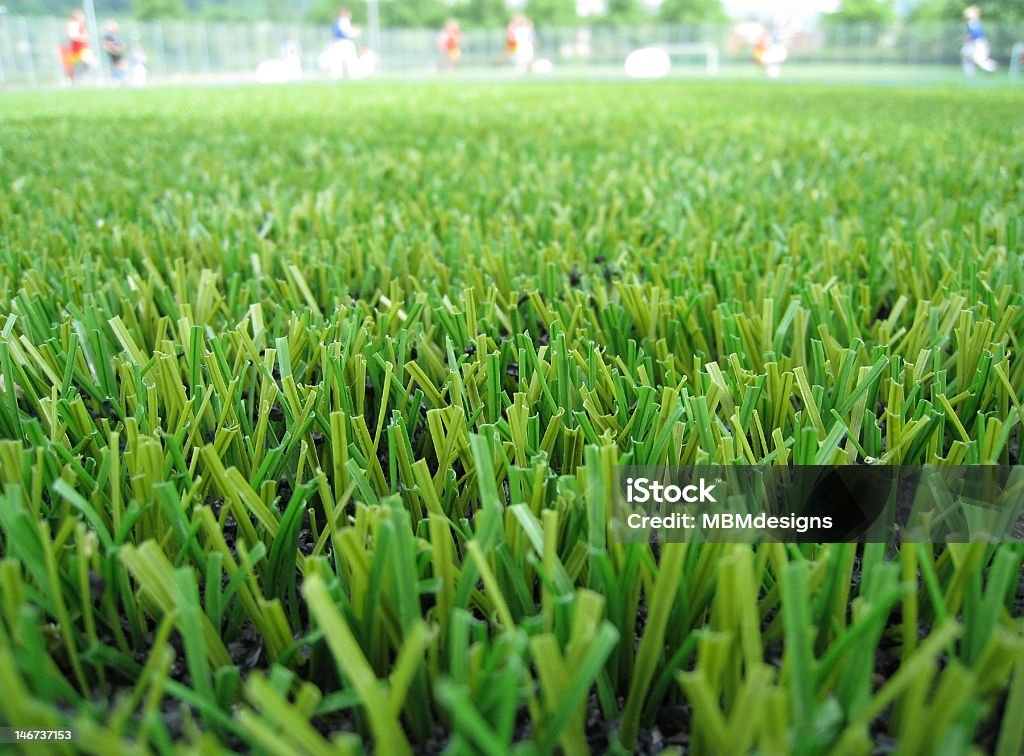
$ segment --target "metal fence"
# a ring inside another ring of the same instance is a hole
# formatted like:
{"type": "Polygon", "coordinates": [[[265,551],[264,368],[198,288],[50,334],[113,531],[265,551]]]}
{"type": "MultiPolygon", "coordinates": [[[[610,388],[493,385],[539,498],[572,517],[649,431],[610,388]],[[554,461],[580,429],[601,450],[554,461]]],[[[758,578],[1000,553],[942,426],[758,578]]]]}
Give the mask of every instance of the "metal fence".
{"type": "MultiPolygon", "coordinates": [[[[121,35],[129,47],[144,51],[148,81],[175,81],[252,78],[260,62],[279,57],[286,45],[298,46],[305,76],[321,75],[318,58],[329,42],[329,29],[305,24],[243,23],[185,21],[145,22],[126,20],[121,22],[121,35]]],[[[918,66],[956,65],[963,33],[960,23],[936,23],[880,27],[868,24],[829,26],[789,35],[789,65],[812,64],[918,66]]],[[[650,24],[633,27],[538,28],[537,54],[566,69],[619,64],[632,49],[652,45],[714,44],[718,49],[722,68],[751,62],[751,40],[742,33],[742,25],[716,26],[677,26],[650,24]]],[[[0,88],[53,87],[65,82],[58,51],[64,40],[65,20],[53,18],[30,18],[0,14],[0,88]]],[[[419,74],[436,70],[439,61],[434,30],[382,30],[379,36],[378,71],[387,74],[419,74]]],[[[464,33],[462,68],[498,67],[505,64],[504,30],[469,30],[464,33]]],[[[1013,47],[1024,38],[1024,28],[988,26],[994,57],[1007,67],[1013,47]]],[[[109,62],[98,54],[99,64],[82,79],[87,83],[102,84],[110,80],[109,62]]],[[[701,66],[699,57],[688,61],[701,66]]]]}

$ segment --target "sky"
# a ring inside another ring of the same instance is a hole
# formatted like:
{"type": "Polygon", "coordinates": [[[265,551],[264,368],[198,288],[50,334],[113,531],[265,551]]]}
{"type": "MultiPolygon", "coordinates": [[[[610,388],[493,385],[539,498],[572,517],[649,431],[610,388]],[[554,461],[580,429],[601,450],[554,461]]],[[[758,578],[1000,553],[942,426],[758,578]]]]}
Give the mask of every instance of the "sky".
{"type": "Polygon", "coordinates": [[[729,15],[734,17],[753,16],[761,17],[768,16],[775,16],[808,15],[829,12],[836,10],[839,4],[839,0],[723,0],[723,5],[729,15]]]}

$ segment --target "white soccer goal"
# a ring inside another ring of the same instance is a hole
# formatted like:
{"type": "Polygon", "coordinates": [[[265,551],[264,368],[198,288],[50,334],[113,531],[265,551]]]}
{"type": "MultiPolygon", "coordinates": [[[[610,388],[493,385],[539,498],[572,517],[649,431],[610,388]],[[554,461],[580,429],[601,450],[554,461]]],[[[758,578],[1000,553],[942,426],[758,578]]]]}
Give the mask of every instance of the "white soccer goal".
{"type": "Polygon", "coordinates": [[[665,46],[661,46],[671,58],[701,56],[705,59],[705,66],[708,74],[714,75],[718,73],[720,56],[718,46],[712,43],[685,43],[665,46]]]}

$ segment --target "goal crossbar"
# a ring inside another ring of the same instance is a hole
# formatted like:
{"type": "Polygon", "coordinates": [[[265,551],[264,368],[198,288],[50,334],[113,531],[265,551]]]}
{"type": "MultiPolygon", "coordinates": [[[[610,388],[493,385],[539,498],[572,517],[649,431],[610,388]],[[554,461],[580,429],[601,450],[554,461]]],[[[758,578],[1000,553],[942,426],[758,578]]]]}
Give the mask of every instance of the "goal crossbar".
{"type": "Polygon", "coordinates": [[[682,43],[678,44],[660,46],[667,54],[673,57],[684,56],[693,56],[702,55],[705,57],[707,72],[710,74],[717,74],[719,70],[719,49],[717,45],[710,43],[682,43]]]}

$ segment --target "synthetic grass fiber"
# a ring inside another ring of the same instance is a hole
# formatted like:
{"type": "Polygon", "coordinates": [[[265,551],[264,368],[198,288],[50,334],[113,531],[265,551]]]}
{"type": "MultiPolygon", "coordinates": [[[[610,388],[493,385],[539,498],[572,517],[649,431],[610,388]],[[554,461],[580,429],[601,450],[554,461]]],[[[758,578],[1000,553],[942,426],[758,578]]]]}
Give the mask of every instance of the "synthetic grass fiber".
{"type": "Polygon", "coordinates": [[[1020,545],[621,545],[608,536],[615,464],[1017,464],[1023,413],[1024,92],[738,84],[517,83],[498,86],[444,84],[3,94],[0,110],[0,721],[13,727],[76,727],[77,744],[44,746],[99,754],[236,750],[260,753],[561,753],[683,751],[698,754],[1020,753],[1024,744],[1024,650],[1020,545]]]}

